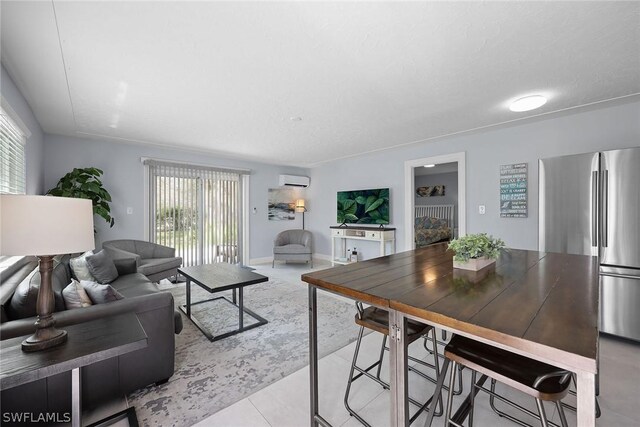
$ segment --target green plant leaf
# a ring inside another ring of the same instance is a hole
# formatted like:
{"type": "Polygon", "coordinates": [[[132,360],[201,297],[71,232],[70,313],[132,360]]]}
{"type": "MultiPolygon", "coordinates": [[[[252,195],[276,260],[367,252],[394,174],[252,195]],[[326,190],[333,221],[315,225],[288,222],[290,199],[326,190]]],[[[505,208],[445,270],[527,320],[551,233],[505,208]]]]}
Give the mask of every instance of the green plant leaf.
{"type": "Polygon", "coordinates": [[[357,221],[358,219],[359,218],[355,215],[350,213],[346,213],[344,216],[344,218],[352,221],[357,221]]]}
{"type": "Polygon", "coordinates": [[[102,182],[98,177],[102,175],[103,171],[97,168],[89,167],[91,168],[75,168],[70,172],[64,175],[53,189],[51,189],[46,193],[53,196],[81,198],[91,200],[94,213],[102,217],[111,227],[115,224],[115,220],[111,216],[109,202],[111,202],[111,196],[107,190],[103,187],[102,182]]]}
{"type": "Polygon", "coordinates": [[[361,205],[365,204],[367,199],[363,196],[359,196],[355,199],[357,203],[361,205]]]}
{"type": "MultiPolygon", "coordinates": [[[[380,198],[371,203],[365,210],[365,213],[372,211],[378,208],[384,201],[384,199],[380,198]]],[[[369,200],[366,201],[369,202],[369,200]]]]}
{"type": "Polygon", "coordinates": [[[356,201],[354,200],[348,199],[343,202],[344,210],[345,214],[355,214],[357,209],[356,201]]]}

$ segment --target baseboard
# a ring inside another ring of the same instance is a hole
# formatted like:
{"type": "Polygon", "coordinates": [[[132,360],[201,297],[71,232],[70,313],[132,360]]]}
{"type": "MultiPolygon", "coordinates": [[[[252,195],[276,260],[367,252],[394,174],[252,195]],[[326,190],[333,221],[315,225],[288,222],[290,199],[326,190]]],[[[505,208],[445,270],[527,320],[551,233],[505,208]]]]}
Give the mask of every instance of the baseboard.
{"type": "Polygon", "coordinates": [[[312,255],[313,259],[315,259],[329,261],[331,261],[331,256],[329,255],[317,253],[315,253],[312,255]]]}
{"type": "Polygon", "coordinates": [[[254,258],[249,260],[249,265],[260,264],[271,263],[273,260],[273,256],[269,256],[271,257],[266,257],[254,258]]]}
{"type": "MultiPolygon", "coordinates": [[[[265,257],[255,258],[249,260],[249,265],[270,263],[274,260],[272,256],[269,257],[265,257]]],[[[331,261],[331,257],[330,255],[315,253],[312,256],[313,260],[314,259],[326,261],[331,261]]]]}

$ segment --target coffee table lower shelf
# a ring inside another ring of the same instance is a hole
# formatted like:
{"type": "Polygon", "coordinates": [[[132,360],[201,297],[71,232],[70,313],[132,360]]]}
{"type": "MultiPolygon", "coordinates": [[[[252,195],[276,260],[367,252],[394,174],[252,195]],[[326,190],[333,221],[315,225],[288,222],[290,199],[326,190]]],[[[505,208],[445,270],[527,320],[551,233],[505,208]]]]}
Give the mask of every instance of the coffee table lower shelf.
{"type": "Polygon", "coordinates": [[[180,306],[179,308],[210,341],[217,341],[237,334],[266,324],[268,323],[268,321],[248,308],[244,307],[243,300],[243,295],[242,288],[238,288],[239,298],[239,302],[235,302],[236,290],[233,291],[233,300],[231,300],[225,296],[221,296],[192,303],[189,305],[185,304],[180,306]],[[213,335],[209,329],[191,314],[190,306],[201,304],[221,299],[238,308],[239,314],[239,328],[217,335],[213,335]],[[258,321],[247,326],[244,325],[244,315],[245,313],[258,321]]]}

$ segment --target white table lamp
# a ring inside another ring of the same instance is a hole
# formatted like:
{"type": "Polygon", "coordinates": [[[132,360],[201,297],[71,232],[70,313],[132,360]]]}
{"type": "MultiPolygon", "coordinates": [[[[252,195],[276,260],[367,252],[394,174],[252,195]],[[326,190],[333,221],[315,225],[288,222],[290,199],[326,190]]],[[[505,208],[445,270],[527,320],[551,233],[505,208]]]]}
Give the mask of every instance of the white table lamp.
{"type": "Polygon", "coordinates": [[[91,200],[48,196],[8,195],[0,195],[0,255],[23,256],[38,255],[41,279],[36,308],[37,316],[35,333],[22,343],[22,350],[27,351],[40,351],[64,343],[67,337],[66,331],[56,329],[53,316],[54,298],[51,282],[54,255],[81,252],[95,248],[94,237],[93,210],[91,200]]]}

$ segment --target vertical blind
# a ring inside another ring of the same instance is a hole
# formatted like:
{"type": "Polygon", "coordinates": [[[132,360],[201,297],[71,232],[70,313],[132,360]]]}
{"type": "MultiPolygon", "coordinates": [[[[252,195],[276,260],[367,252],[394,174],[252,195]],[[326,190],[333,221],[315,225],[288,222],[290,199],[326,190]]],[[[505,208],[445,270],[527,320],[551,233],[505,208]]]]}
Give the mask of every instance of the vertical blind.
{"type": "Polygon", "coordinates": [[[184,266],[221,262],[234,263],[242,263],[241,254],[242,195],[241,172],[151,160],[145,160],[149,173],[149,221],[150,227],[149,234],[151,242],[174,247],[178,256],[182,257],[184,266]]]}
{"type": "Polygon", "coordinates": [[[25,144],[26,138],[22,131],[15,125],[7,115],[4,110],[0,109],[0,193],[7,194],[24,194],[26,190],[25,144]]]}

